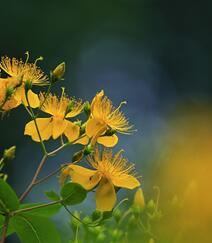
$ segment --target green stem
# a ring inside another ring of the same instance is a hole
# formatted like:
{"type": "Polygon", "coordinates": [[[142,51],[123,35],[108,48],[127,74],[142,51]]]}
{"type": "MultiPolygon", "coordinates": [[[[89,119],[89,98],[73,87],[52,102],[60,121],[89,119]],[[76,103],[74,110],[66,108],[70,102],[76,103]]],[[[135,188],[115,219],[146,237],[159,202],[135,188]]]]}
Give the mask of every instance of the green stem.
{"type": "Polygon", "coordinates": [[[36,209],[47,207],[53,205],[58,204],[63,202],[63,199],[53,202],[48,203],[35,206],[27,208],[19,209],[11,213],[12,217],[13,216],[17,214],[30,211],[36,209]]]}
{"type": "Polygon", "coordinates": [[[32,180],[25,191],[24,192],[20,197],[19,201],[21,202],[29,193],[32,189],[35,184],[35,183],[40,172],[47,159],[48,155],[46,154],[45,154],[42,159],[36,171],[32,180]]]}
{"type": "Polygon", "coordinates": [[[2,231],[2,237],[0,243],[4,243],[6,240],[7,232],[9,221],[9,215],[7,215],[6,214],[5,219],[2,231]]]}
{"type": "Polygon", "coordinates": [[[128,215],[132,212],[131,208],[129,208],[123,215],[119,222],[119,225],[121,225],[121,224],[128,215]]]}
{"type": "Polygon", "coordinates": [[[65,209],[71,216],[77,220],[82,224],[88,227],[96,227],[100,225],[98,224],[87,224],[82,221],[71,212],[66,205],[61,202],[61,203],[65,209]]]}
{"type": "Polygon", "coordinates": [[[52,172],[46,176],[36,181],[35,181],[34,185],[37,185],[47,180],[54,175],[61,171],[61,169],[62,169],[68,165],[69,164],[66,164],[64,165],[52,172]]]}

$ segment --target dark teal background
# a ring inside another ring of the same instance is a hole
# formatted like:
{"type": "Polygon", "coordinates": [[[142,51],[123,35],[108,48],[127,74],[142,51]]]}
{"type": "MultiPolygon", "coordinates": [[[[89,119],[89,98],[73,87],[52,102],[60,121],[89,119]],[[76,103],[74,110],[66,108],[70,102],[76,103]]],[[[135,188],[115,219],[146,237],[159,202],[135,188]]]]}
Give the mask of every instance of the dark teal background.
{"type": "MultiPolygon", "coordinates": [[[[41,55],[45,58],[40,64],[44,71],[48,72],[60,62],[65,61],[67,66],[65,78],[61,85],[65,86],[68,94],[91,100],[98,90],[104,89],[106,94],[118,105],[122,100],[127,100],[128,104],[122,109],[139,131],[133,136],[120,136],[120,143],[115,150],[125,148],[125,154],[130,160],[135,162],[139,172],[143,177],[144,188],[148,183],[149,168],[154,164],[151,160],[152,152],[160,148],[157,138],[162,136],[167,127],[167,113],[170,117],[177,104],[182,104],[194,106],[201,100],[211,101],[212,87],[212,74],[211,70],[212,58],[212,34],[211,29],[212,17],[211,13],[212,5],[211,1],[186,1],[126,0],[90,1],[86,0],[42,1],[12,0],[8,1],[1,1],[0,28],[0,54],[23,59],[25,51],[29,50],[32,60],[41,55]]],[[[39,145],[34,143],[27,137],[23,137],[24,125],[29,119],[23,108],[18,108],[10,113],[0,121],[0,151],[11,145],[17,144],[17,158],[8,165],[9,182],[16,188],[18,195],[22,192],[32,176],[33,171],[36,167],[41,156],[41,151],[39,145]]],[[[70,160],[72,150],[67,150],[48,162],[43,173],[56,168],[62,163],[70,160]]],[[[57,179],[53,179],[45,185],[34,190],[27,200],[36,201],[43,199],[42,192],[54,186],[58,188],[57,179]]],[[[60,93],[60,84],[56,85],[54,92],[60,93]]],[[[92,201],[87,201],[87,209],[92,208],[92,201]]],[[[7,242],[16,242],[14,239],[7,242]]]]}

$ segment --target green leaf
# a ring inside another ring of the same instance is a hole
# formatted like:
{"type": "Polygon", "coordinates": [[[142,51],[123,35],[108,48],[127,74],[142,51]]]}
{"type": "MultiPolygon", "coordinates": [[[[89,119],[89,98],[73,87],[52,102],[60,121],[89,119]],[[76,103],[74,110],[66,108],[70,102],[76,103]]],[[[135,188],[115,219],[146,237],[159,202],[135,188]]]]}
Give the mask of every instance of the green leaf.
{"type": "MultiPolygon", "coordinates": [[[[2,229],[4,224],[5,218],[3,215],[0,215],[0,237],[2,234],[2,229]]],[[[14,233],[14,229],[11,224],[9,220],[9,223],[7,231],[7,236],[12,235],[10,234],[14,233]]]]}
{"type": "Polygon", "coordinates": [[[60,237],[58,232],[53,222],[50,220],[44,217],[42,217],[28,213],[25,213],[14,216],[11,220],[12,226],[13,226],[19,238],[22,243],[61,243],[60,237]]]}
{"type": "Polygon", "coordinates": [[[61,199],[60,198],[58,194],[56,192],[52,191],[48,191],[46,192],[45,193],[46,197],[49,199],[53,201],[57,201],[61,199]]]}
{"type": "Polygon", "coordinates": [[[9,211],[13,211],[17,209],[18,209],[19,205],[19,201],[17,196],[13,189],[12,189],[8,183],[1,179],[0,180],[0,211],[6,212],[9,211]]]}
{"type": "MultiPolygon", "coordinates": [[[[58,203],[58,204],[53,205],[49,205],[49,206],[36,209],[32,209],[29,213],[35,215],[46,217],[50,217],[58,213],[62,206],[62,205],[58,203]]],[[[36,206],[42,205],[43,204],[35,203],[30,203],[26,204],[21,204],[19,208],[21,209],[26,208],[30,208],[36,206]]]]}
{"type": "Polygon", "coordinates": [[[79,184],[70,182],[70,183],[65,184],[61,190],[61,195],[64,200],[64,204],[69,205],[73,205],[81,203],[86,197],[87,195],[87,191],[79,184]]]}

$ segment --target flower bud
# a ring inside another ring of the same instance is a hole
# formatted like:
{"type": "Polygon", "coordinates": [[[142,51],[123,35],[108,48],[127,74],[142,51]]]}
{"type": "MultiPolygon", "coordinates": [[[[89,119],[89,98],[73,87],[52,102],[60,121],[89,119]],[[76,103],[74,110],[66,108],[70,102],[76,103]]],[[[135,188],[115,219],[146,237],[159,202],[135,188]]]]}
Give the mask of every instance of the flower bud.
{"type": "Polygon", "coordinates": [[[100,233],[99,233],[96,239],[96,242],[104,242],[106,239],[106,235],[102,232],[100,233]]]}
{"type": "Polygon", "coordinates": [[[155,243],[154,239],[152,238],[151,238],[148,243],[155,243]]]}
{"type": "Polygon", "coordinates": [[[16,146],[13,146],[8,149],[6,149],[4,150],[3,159],[6,161],[11,160],[15,158],[16,146]]]}
{"type": "Polygon", "coordinates": [[[156,204],[155,203],[152,199],[147,203],[147,207],[148,211],[153,212],[156,210],[156,204]]]}
{"type": "Polygon", "coordinates": [[[52,81],[55,82],[61,79],[62,79],[63,76],[65,72],[65,62],[63,62],[59,64],[52,72],[52,81]]]}
{"type": "Polygon", "coordinates": [[[135,207],[140,209],[141,211],[143,210],[145,206],[145,202],[144,198],[143,191],[140,187],[136,192],[134,196],[134,205],[135,207]]]}
{"type": "Polygon", "coordinates": [[[87,100],[84,105],[84,111],[87,116],[90,116],[91,110],[91,106],[89,102],[87,100]]]}
{"type": "Polygon", "coordinates": [[[78,120],[74,122],[74,124],[81,127],[82,121],[80,120],[78,120]]]}
{"type": "Polygon", "coordinates": [[[93,145],[92,144],[88,144],[84,150],[84,155],[86,156],[92,153],[93,153],[94,149],[93,150],[93,145]]]}
{"type": "Polygon", "coordinates": [[[74,102],[71,100],[68,104],[66,110],[66,114],[72,111],[74,107],[74,102]]]}
{"type": "Polygon", "coordinates": [[[111,233],[112,239],[116,241],[117,241],[122,237],[123,233],[122,231],[118,229],[114,229],[111,233]]]}
{"type": "Polygon", "coordinates": [[[80,130],[80,135],[84,134],[85,132],[86,127],[86,123],[85,123],[81,125],[80,130]]]}

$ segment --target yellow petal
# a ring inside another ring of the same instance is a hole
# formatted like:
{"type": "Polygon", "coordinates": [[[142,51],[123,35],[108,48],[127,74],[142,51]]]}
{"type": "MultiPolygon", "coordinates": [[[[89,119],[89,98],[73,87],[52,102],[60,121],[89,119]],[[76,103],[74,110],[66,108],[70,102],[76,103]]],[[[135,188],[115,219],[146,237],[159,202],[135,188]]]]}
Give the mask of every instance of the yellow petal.
{"type": "Polygon", "coordinates": [[[112,184],[113,182],[114,186],[123,188],[132,189],[136,188],[136,187],[140,186],[140,183],[134,176],[126,174],[122,174],[115,176],[111,176],[112,184]]]}
{"type": "Polygon", "coordinates": [[[38,95],[33,92],[31,91],[33,90],[29,90],[27,94],[28,96],[29,103],[32,108],[36,108],[40,106],[40,102],[38,96],[38,95]]]}
{"type": "Polygon", "coordinates": [[[105,146],[106,147],[112,147],[116,145],[118,141],[118,137],[114,134],[111,136],[104,136],[98,137],[97,142],[105,146]]]}
{"type": "Polygon", "coordinates": [[[98,187],[96,191],[96,206],[97,210],[104,211],[111,211],[113,208],[116,202],[116,195],[114,187],[111,181],[106,178],[102,178],[98,187]]]}
{"type": "Polygon", "coordinates": [[[80,144],[84,145],[88,144],[89,141],[89,137],[85,136],[86,137],[83,137],[77,140],[74,144],[80,144]]]}
{"type": "Polygon", "coordinates": [[[53,128],[52,133],[53,139],[57,139],[59,136],[63,134],[67,126],[67,121],[63,119],[57,118],[54,117],[53,120],[53,128]]]}
{"type": "Polygon", "coordinates": [[[100,92],[96,94],[96,95],[93,99],[91,105],[91,112],[94,117],[98,117],[99,115],[99,105],[101,101],[103,96],[104,96],[104,92],[102,89],[100,92]]]}
{"type": "Polygon", "coordinates": [[[79,137],[80,131],[80,127],[69,121],[66,121],[67,125],[65,130],[64,133],[66,137],[67,137],[70,142],[75,140],[79,137]]]}
{"type": "Polygon", "coordinates": [[[22,85],[16,89],[14,94],[14,98],[20,103],[23,102],[27,107],[27,102],[25,97],[25,93],[24,86],[22,85]]]}
{"type": "MultiPolygon", "coordinates": [[[[36,120],[38,127],[42,140],[48,140],[52,134],[52,118],[37,118],[36,120]]],[[[39,142],[41,142],[40,141],[36,127],[34,121],[30,121],[30,122],[26,124],[25,129],[25,130],[24,134],[27,135],[31,136],[34,141],[39,142]]]]}
{"type": "Polygon", "coordinates": [[[100,120],[98,119],[93,118],[89,119],[86,125],[86,134],[90,137],[92,137],[101,131],[101,134],[98,135],[100,136],[106,129],[106,124],[100,120]]]}
{"type": "Polygon", "coordinates": [[[71,177],[72,181],[81,184],[86,190],[90,190],[96,186],[99,182],[101,178],[101,175],[97,171],[88,169],[77,165],[71,165],[67,167],[70,169],[69,173],[71,177]]]}
{"type": "Polygon", "coordinates": [[[8,111],[14,108],[15,108],[20,105],[20,102],[19,102],[15,99],[12,97],[7,101],[6,102],[3,107],[3,110],[8,111]]]}

